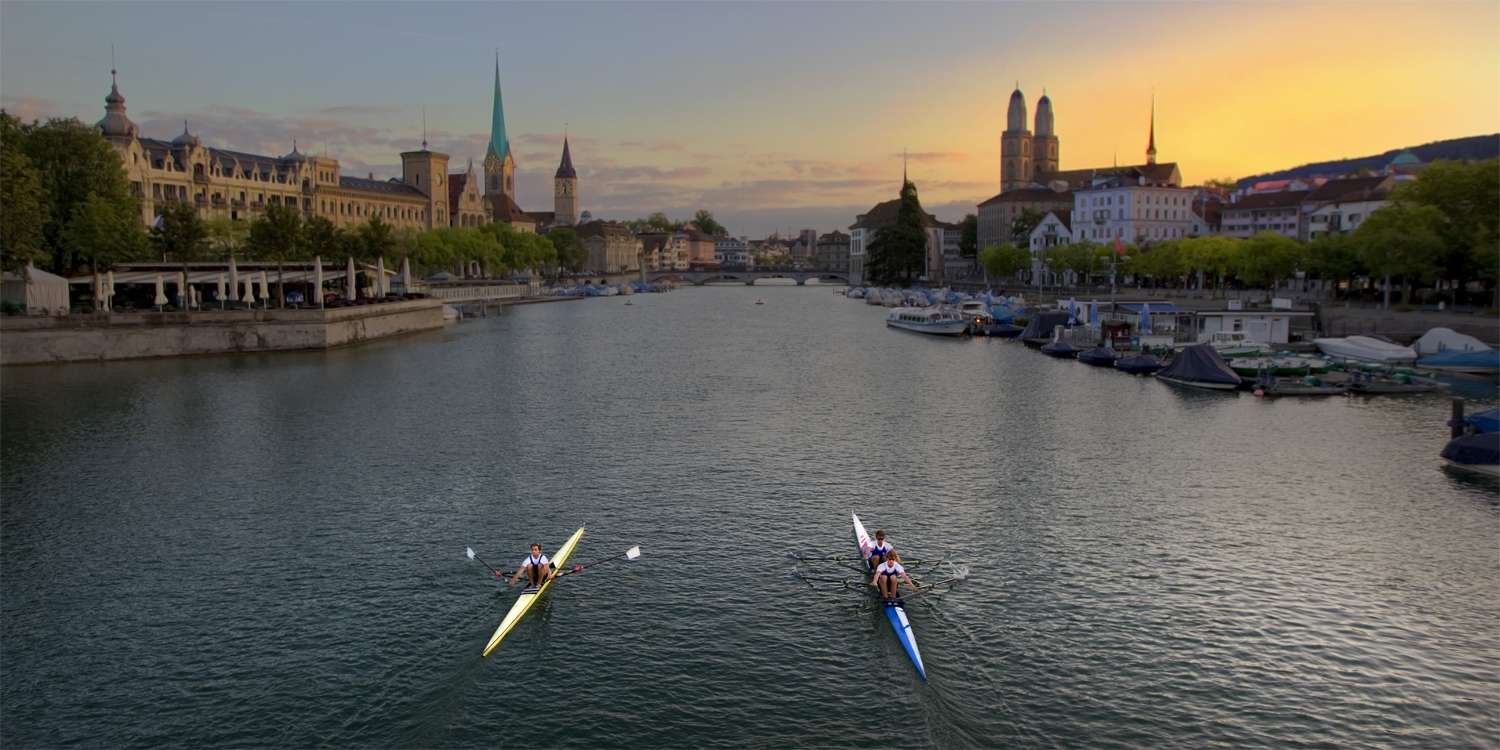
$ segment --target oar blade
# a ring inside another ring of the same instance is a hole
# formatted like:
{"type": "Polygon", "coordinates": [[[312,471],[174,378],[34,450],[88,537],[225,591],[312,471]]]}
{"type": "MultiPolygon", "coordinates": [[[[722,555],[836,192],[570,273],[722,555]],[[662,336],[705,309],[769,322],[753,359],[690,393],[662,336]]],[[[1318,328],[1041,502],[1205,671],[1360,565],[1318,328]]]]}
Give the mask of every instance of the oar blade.
{"type": "Polygon", "coordinates": [[[471,547],[466,547],[466,551],[468,559],[475,560],[475,554],[471,547]]]}
{"type": "Polygon", "coordinates": [[[626,558],[632,560],[640,557],[641,553],[639,546],[635,546],[626,552],[626,558]]]}

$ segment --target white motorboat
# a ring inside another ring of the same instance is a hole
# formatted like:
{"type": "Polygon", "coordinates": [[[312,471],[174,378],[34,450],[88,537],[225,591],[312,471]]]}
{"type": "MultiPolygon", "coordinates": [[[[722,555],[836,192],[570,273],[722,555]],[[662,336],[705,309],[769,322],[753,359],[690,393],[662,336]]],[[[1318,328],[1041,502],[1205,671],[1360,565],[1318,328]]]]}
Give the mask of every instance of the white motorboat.
{"type": "Polygon", "coordinates": [[[925,308],[900,307],[893,309],[887,316],[887,326],[923,333],[952,336],[962,335],[968,331],[969,322],[956,311],[948,308],[929,307],[925,308]]]}
{"type": "Polygon", "coordinates": [[[1250,338],[1248,333],[1239,331],[1219,331],[1213,333],[1206,343],[1210,344],[1220,355],[1226,358],[1232,358],[1270,355],[1274,352],[1262,344],[1250,338]]]}
{"type": "Polygon", "coordinates": [[[1414,349],[1367,336],[1355,336],[1343,338],[1315,338],[1314,343],[1318,350],[1332,358],[1387,365],[1412,364],[1419,357],[1414,349]]]}

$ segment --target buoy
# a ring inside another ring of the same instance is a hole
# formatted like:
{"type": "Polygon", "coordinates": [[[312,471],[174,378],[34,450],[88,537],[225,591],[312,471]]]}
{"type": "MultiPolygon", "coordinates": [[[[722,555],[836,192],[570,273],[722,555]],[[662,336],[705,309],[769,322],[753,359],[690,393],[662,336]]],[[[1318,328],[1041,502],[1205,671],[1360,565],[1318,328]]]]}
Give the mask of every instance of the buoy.
{"type": "Polygon", "coordinates": [[[1264,397],[1264,391],[1260,389],[1256,389],[1253,394],[1254,396],[1259,397],[1264,397]]]}
{"type": "Polygon", "coordinates": [[[758,299],[756,303],[754,304],[758,305],[762,305],[764,304],[763,301],[762,301],[758,299]]]}

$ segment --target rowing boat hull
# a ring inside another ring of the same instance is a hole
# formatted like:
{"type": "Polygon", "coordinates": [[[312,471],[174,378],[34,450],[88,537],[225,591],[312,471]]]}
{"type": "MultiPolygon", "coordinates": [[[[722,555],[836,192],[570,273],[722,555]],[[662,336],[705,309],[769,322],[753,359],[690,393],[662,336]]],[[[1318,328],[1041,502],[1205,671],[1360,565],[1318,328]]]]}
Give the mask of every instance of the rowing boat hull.
{"type": "MultiPolygon", "coordinates": [[[[898,638],[924,681],[926,680],[925,671],[919,649],[903,606],[896,604],[886,604],[884,608],[898,638]]],[[[853,525],[856,538],[861,551],[862,559],[868,559],[869,549],[874,545],[857,515],[853,515],[853,525]]]]}
{"type": "MultiPolygon", "coordinates": [[[[495,632],[481,655],[486,656],[498,645],[501,640],[550,585],[552,581],[548,579],[534,591],[529,588],[521,594],[495,632]]],[[[557,551],[555,555],[550,558],[555,570],[561,570],[584,533],[584,527],[580,527],[557,551]]]]}

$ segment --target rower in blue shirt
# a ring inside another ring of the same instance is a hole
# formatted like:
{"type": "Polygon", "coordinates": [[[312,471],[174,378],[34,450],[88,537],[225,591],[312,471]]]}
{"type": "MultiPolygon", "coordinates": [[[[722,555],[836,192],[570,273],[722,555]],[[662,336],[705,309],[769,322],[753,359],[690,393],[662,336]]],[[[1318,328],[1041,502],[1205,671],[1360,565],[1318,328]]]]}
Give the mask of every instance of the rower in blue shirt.
{"type": "Polygon", "coordinates": [[[881,564],[884,556],[893,551],[893,546],[889,543],[885,541],[885,533],[882,529],[875,532],[875,538],[867,552],[867,565],[873,570],[881,564]]]}
{"type": "Polygon", "coordinates": [[[540,544],[533,543],[530,547],[530,555],[522,560],[516,573],[509,583],[511,587],[524,574],[529,575],[530,587],[536,587],[555,576],[551,562],[541,551],[540,544]]]}

